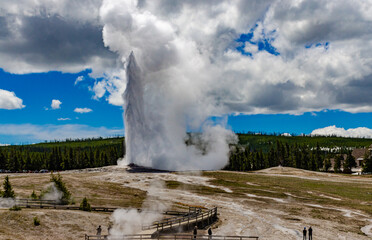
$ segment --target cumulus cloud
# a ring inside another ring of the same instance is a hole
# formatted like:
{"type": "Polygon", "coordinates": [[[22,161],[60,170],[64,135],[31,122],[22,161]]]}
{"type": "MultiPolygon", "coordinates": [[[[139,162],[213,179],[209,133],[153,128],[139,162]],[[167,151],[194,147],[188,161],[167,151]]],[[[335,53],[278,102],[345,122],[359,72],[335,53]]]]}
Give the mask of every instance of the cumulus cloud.
{"type": "Polygon", "coordinates": [[[69,118],[59,118],[56,120],[61,121],[67,121],[72,119],[69,118]]]}
{"type": "Polygon", "coordinates": [[[23,100],[17,97],[14,92],[9,91],[1,89],[0,90],[0,109],[5,109],[9,110],[16,109],[21,109],[25,107],[25,105],[23,105],[23,100]]]}
{"type": "Polygon", "coordinates": [[[133,50],[143,70],[151,75],[151,84],[165,77],[168,81],[163,81],[164,86],[171,85],[176,94],[189,95],[189,102],[206,103],[203,111],[195,107],[188,107],[187,111],[198,111],[205,115],[215,115],[235,113],[255,114],[262,113],[285,113],[298,114],[326,109],[338,109],[355,113],[372,111],[371,102],[372,55],[371,0],[348,1],[316,0],[312,1],[296,0],[262,0],[258,1],[232,0],[181,1],[159,0],[124,0],[112,1],[90,0],[74,1],[62,0],[57,2],[44,0],[34,1],[3,1],[0,7],[0,66],[9,72],[20,73],[56,70],[75,72],[92,67],[93,75],[102,77],[91,88],[96,99],[102,98],[114,105],[123,105],[121,97],[125,90],[125,73],[121,70],[129,52],[133,50]],[[242,34],[250,37],[241,38],[242,34]]]}
{"type": "MultiPolygon", "coordinates": [[[[120,58],[125,62],[129,52],[133,50],[142,68],[151,75],[153,83],[164,77],[171,79],[167,84],[172,84],[173,88],[186,89],[193,92],[190,101],[208,102],[207,114],[243,113],[247,114],[270,113],[283,113],[298,114],[326,109],[340,109],[350,112],[370,112],[371,93],[370,81],[372,74],[372,62],[369,57],[372,50],[371,9],[365,1],[350,2],[345,0],[337,1],[297,1],[291,0],[275,1],[168,1],[164,0],[144,1],[111,1],[105,0],[100,10],[101,21],[104,25],[103,32],[104,42],[112,51],[120,54],[120,58]],[[241,38],[242,34],[248,34],[250,38],[241,38]]],[[[111,79],[95,83],[96,98],[114,95],[125,90],[121,85],[115,85],[111,79]],[[107,90],[109,84],[111,89],[107,90]]],[[[117,74],[114,76],[125,79],[123,75],[117,74]]]]}
{"type": "Polygon", "coordinates": [[[0,135],[7,136],[12,136],[12,139],[19,139],[18,142],[23,142],[27,141],[32,142],[48,140],[64,140],[68,138],[84,138],[113,136],[118,135],[122,135],[124,129],[109,129],[105,127],[93,127],[85,125],[76,124],[54,125],[51,124],[47,125],[21,124],[0,124],[0,135]]]}
{"type": "Polygon", "coordinates": [[[106,70],[116,66],[116,55],[104,47],[102,40],[102,26],[99,21],[98,14],[99,8],[101,4],[102,0],[92,0],[72,1],[68,0],[54,1],[41,0],[39,1],[28,1],[22,0],[17,2],[11,1],[2,1],[0,8],[0,66],[6,71],[14,73],[46,72],[53,70],[68,72],[78,72],[88,68],[93,69],[93,75],[101,75],[106,70]]]}
{"type": "Polygon", "coordinates": [[[54,109],[60,109],[60,105],[63,103],[59,100],[55,99],[53,99],[51,104],[51,108],[54,109]]]}
{"type": "Polygon", "coordinates": [[[74,112],[79,113],[87,113],[92,112],[92,109],[88,108],[76,108],[75,107],[74,112]]]}
{"type": "Polygon", "coordinates": [[[282,133],[281,136],[289,137],[293,136],[289,133],[282,133]]]}
{"type": "Polygon", "coordinates": [[[364,127],[352,128],[346,129],[337,127],[335,125],[313,130],[310,135],[317,136],[317,135],[324,136],[335,136],[343,137],[364,138],[372,138],[372,129],[364,127]]]}
{"type": "Polygon", "coordinates": [[[75,85],[76,85],[80,82],[84,80],[84,76],[78,76],[75,81],[74,84],[75,85]]]}

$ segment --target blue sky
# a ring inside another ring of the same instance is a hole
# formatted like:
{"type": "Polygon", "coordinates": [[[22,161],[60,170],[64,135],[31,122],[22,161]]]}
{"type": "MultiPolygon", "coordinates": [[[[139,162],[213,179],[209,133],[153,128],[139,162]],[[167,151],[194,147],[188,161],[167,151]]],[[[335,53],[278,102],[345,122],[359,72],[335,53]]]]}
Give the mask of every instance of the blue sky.
{"type": "MultiPolygon", "coordinates": [[[[94,93],[91,89],[96,80],[89,76],[90,70],[86,70],[78,73],[67,73],[55,72],[24,74],[10,74],[1,69],[0,72],[0,89],[11,91],[16,93],[17,97],[21,98],[26,107],[12,110],[0,109],[0,126],[5,126],[9,124],[17,124],[21,125],[25,124],[40,125],[56,125],[75,124],[91,126],[92,129],[101,127],[117,130],[115,133],[109,132],[102,136],[124,135],[123,112],[122,107],[109,104],[104,98],[98,99],[94,99],[94,93]],[[51,109],[51,103],[53,99],[59,99],[62,103],[59,109],[51,109]],[[93,110],[88,113],[78,113],[74,112],[74,108],[89,108],[93,110]],[[75,84],[76,79],[80,76],[83,76],[83,80],[75,84]],[[62,118],[70,118],[67,120],[57,120],[62,118]]],[[[251,114],[247,115],[243,114],[232,114],[228,116],[228,127],[236,132],[246,132],[250,131],[272,133],[309,134],[315,129],[322,128],[333,125],[347,129],[360,127],[362,126],[372,128],[372,113],[350,113],[338,110],[325,110],[318,112],[308,112],[300,115],[286,114],[251,114]]],[[[31,135],[24,135],[20,133],[15,135],[0,134],[0,143],[7,144],[33,143],[43,141],[42,139],[38,139],[31,135]]]]}
{"type": "MultiPolygon", "coordinates": [[[[345,136],[372,137],[372,63],[369,56],[372,48],[372,38],[371,23],[362,1],[351,2],[344,0],[331,4],[316,0],[311,3],[288,0],[286,5],[275,0],[258,2],[253,8],[250,1],[238,1],[225,6],[223,1],[216,1],[213,8],[202,1],[192,4],[186,1],[181,3],[169,1],[166,5],[154,0],[153,5],[131,5],[130,1],[107,1],[107,6],[98,1],[81,0],[78,4],[73,1],[61,0],[57,7],[46,2],[28,2],[21,5],[11,1],[4,1],[0,7],[0,144],[30,143],[56,139],[124,135],[122,99],[126,81],[124,66],[129,52],[134,51],[141,66],[149,75],[161,76],[163,82],[146,96],[150,108],[158,109],[159,121],[163,121],[162,109],[166,108],[178,110],[178,103],[185,108],[178,113],[186,115],[185,119],[198,119],[197,113],[205,118],[216,115],[228,117],[227,127],[237,132],[253,132],[309,134],[316,129],[318,133],[345,136]],[[51,109],[52,99],[62,102],[58,109],[51,109]],[[164,100],[155,98],[157,89],[163,89],[164,100]],[[188,18],[188,12],[195,12],[194,18],[188,18]],[[78,108],[90,110],[84,113],[77,112],[78,108]],[[152,15],[142,15],[144,9],[152,15]],[[174,99],[172,91],[179,91],[174,99]],[[178,81],[177,75],[182,75],[182,81],[178,81]],[[142,19],[149,20],[143,25],[142,19]]],[[[167,126],[170,122],[164,121],[162,125],[167,126]]]]}
{"type": "Polygon", "coordinates": [[[23,104],[27,106],[23,109],[9,110],[1,109],[1,124],[11,123],[16,124],[28,123],[33,124],[66,124],[66,122],[70,124],[86,124],[95,127],[105,126],[110,128],[117,127],[123,128],[121,113],[122,115],[122,108],[117,106],[112,105],[103,100],[97,100],[93,99],[94,93],[87,88],[93,86],[94,80],[89,77],[89,70],[73,74],[68,73],[54,72],[27,74],[21,75],[9,74],[0,69],[0,88],[6,90],[15,92],[18,98],[23,99],[23,104]],[[62,102],[59,109],[52,109],[51,105],[53,98],[62,102]],[[78,113],[74,112],[74,108],[90,108],[93,112],[85,113],[78,113]],[[83,76],[84,80],[75,85],[74,83],[79,76],[83,76]],[[61,118],[71,118],[69,120],[57,120],[61,118]]]}

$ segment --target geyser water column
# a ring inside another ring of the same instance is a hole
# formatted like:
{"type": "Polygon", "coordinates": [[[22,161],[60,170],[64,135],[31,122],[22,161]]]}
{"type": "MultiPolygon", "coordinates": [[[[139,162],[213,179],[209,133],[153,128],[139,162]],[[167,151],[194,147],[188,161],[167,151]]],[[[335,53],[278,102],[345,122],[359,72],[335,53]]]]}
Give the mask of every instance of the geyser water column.
{"type": "Polygon", "coordinates": [[[127,69],[126,67],[127,85],[124,94],[124,113],[125,135],[126,150],[125,163],[127,164],[134,163],[145,166],[148,165],[147,158],[147,148],[145,138],[149,134],[144,113],[143,84],[143,79],[141,71],[135,60],[134,54],[132,51],[128,58],[127,69]]]}
{"type": "Polygon", "coordinates": [[[183,109],[178,107],[177,102],[183,100],[175,97],[169,98],[173,101],[162,101],[172,95],[172,91],[166,87],[172,84],[168,81],[165,81],[161,84],[152,77],[151,73],[142,72],[132,51],[127,59],[126,73],[127,83],[126,89],[123,96],[124,100],[124,117],[125,131],[126,153],[124,164],[134,163],[143,166],[166,170],[212,170],[222,168],[227,162],[229,150],[229,143],[236,142],[236,136],[230,131],[219,125],[208,124],[203,127],[202,133],[197,134],[197,141],[203,148],[193,145],[186,145],[185,140],[192,137],[187,134],[185,119],[187,116],[182,113],[183,109]],[[158,91],[162,87],[168,91],[158,91]]]}

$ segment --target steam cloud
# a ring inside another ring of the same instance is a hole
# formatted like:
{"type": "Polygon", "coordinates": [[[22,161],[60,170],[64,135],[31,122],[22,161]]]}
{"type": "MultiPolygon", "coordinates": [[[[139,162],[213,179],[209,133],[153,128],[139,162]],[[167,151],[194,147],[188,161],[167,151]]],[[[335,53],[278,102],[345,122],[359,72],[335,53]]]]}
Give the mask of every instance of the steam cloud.
{"type": "Polygon", "coordinates": [[[47,188],[46,192],[45,193],[42,197],[43,200],[53,200],[59,202],[61,201],[63,194],[60,190],[58,190],[55,184],[56,183],[50,183],[47,188]]]}
{"type": "MultiPolygon", "coordinates": [[[[235,135],[221,124],[214,125],[206,120],[215,109],[215,105],[203,91],[203,85],[208,83],[207,72],[201,72],[195,79],[194,72],[200,70],[199,65],[204,55],[188,55],[184,49],[190,43],[174,38],[175,30],[170,24],[159,19],[147,12],[141,12],[134,3],[119,1],[120,7],[116,1],[105,1],[101,9],[103,21],[106,22],[103,32],[105,43],[113,50],[118,52],[127,66],[126,73],[122,78],[128,80],[124,96],[126,142],[127,150],[125,163],[133,163],[154,168],[170,170],[221,169],[227,162],[229,149],[228,144],[236,141],[235,135]],[[188,137],[186,133],[188,129],[199,130],[201,126],[202,132],[200,138],[205,145],[203,149],[184,144],[188,137]],[[113,14],[115,10],[120,8],[122,12],[113,14]],[[134,49],[127,59],[129,49],[134,49]],[[139,59],[138,64],[134,55],[139,59]],[[150,34],[152,40],[149,42],[150,34]]],[[[198,51],[194,46],[189,46],[189,50],[198,51]]]]}
{"type": "Polygon", "coordinates": [[[147,93],[152,100],[151,104],[144,94],[144,74],[140,71],[132,52],[128,58],[127,73],[127,87],[124,94],[125,106],[125,113],[124,117],[126,129],[126,144],[127,148],[126,157],[126,163],[135,163],[144,166],[153,167],[161,169],[174,170],[207,169],[221,169],[226,163],[229,150],[228,143],[236,141],[236,138],[232,132],[225,129],[220,125],[213,126],[208,124],[204,125],[200,143],[206,145],[201,149],[194,145],[187,146],[185,143],[186,137],[186,120],[188,116],[182,113],[183,109],[178,106],[179,98],[173,98],[169,92],[165,91],[161,95],[157,90],[157,84],[148,89],[147,93]],[[152,110],[162,104],[162,109],[152,110]],[[154,100],[158,106],[153,106],[154,100]],[[163,97],[170,98],[164,101],[163,97]]]}
{"type": "Polygon", "coordinates": [[[13,207],[16,203],[16,201],[14,199],[10,198],[0,198],[0,208],[9,208],[13,207]]]}
{"type": "Polygon", "coordinates": [[[170,207],[167,203],[158,199],[156,195],[160,190],[164,188],[164,183],[161,181],[156,181],[149,187],[147,198],[143,204],[141,213],[136,209],[119,209],[115,210],[111,217],[112,223],[113,221],[113,226],[109,234],[116,239],[115,236],[122,235],[133,234],[137,234],[142,231],[142,226],[151,225],[155,221],[160,220],[163,216],[163,212],[170,207]]]}

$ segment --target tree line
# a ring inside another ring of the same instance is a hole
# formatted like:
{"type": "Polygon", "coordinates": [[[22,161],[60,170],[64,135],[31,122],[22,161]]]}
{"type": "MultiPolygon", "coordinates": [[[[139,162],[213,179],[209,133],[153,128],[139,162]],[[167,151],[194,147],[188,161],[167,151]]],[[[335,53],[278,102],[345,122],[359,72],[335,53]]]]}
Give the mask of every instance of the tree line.
{"type": "Polygon", "coordinates": [[[14,172],[23,171],[32,171],[46,169],[54,171],[89,168],[94,167],[99,167],[116,164],[118,159],[123,157],[125,151],[123,141],[119,141],[114,143],[86,147],[63,145],[65,146],[55,146],[51,147],[26,145],[28,146],[9,146],[0,148],[0,169],[14,172]]]}
{"type": "MultiPolygon", "coordinates": [[[[239,134],[239,144],[231,146],[230,156],[227,164],[224,169],[235,171],[249,171],[262,169],[280,165],[316,171],[327,171],[332,167],[331,159],[334,159],[334,171],[339,173],[341,168],[346,172],[350,172],[351,168],[355,166],[355,160],[351,154],[352,143],[351,139],[317,138],[304,137],[298,138],[302,141],[296,141],[292,138],[286,138],[279,136],[263,135],[255,136],[246,134],[239,134]],[[345,141],[347,147],[339,148],[332,148],[336,142],[345,141]],[[323,140],[321,147],[319,143],[313,140],[323,140]]],[[[125,153],[124,138],[122,137],[104,139],[100,138],[59,142],[42,143],[33,145],[10,146],[0,147],[0,170],[8,170],[14,172],[26,170],[27,171],[35,171],[43,169],[47,169],[53,171],[99,167],[116,164],[118,159],[123,157],[125,153]]],[[[364,167],[364,172],[372,172],[372,156],[364,156],[368,159],[364,167]]],[[[357,144],[370,144],[371,141],[363,143],[367,139],[361,139],[357,144]]]]}
{"type": "MultiPolygon", "coordinates": [[[[345,173],[351,173],[351,169],[356,166],[355,158],[351,155],[352,151],[347,148],[343,148],[335,150],[328,149],[324,151],[317,142],[316,147],[310,147],[306,144],[291,144],[287,142],[275,141],[277,142],[269,144],[269,150],[264,152],[263,148],[257,149],[256,148],[252,149],[249,144],[247,145],[235,145],[231,151],[228,164],[224,168],[225,170],[240,171],[247,171],[258,170],[271,167],[280,166],[292,167],[315,171],[329,171],[332,166],[331,159],[334,158],[334,172],[341,172],[341,167],[345,173]]],[[[371,172],[370,168],[371,162],[371,157],[365,156],[368,160],[364,167],[364,172],[371,172]]]]}

